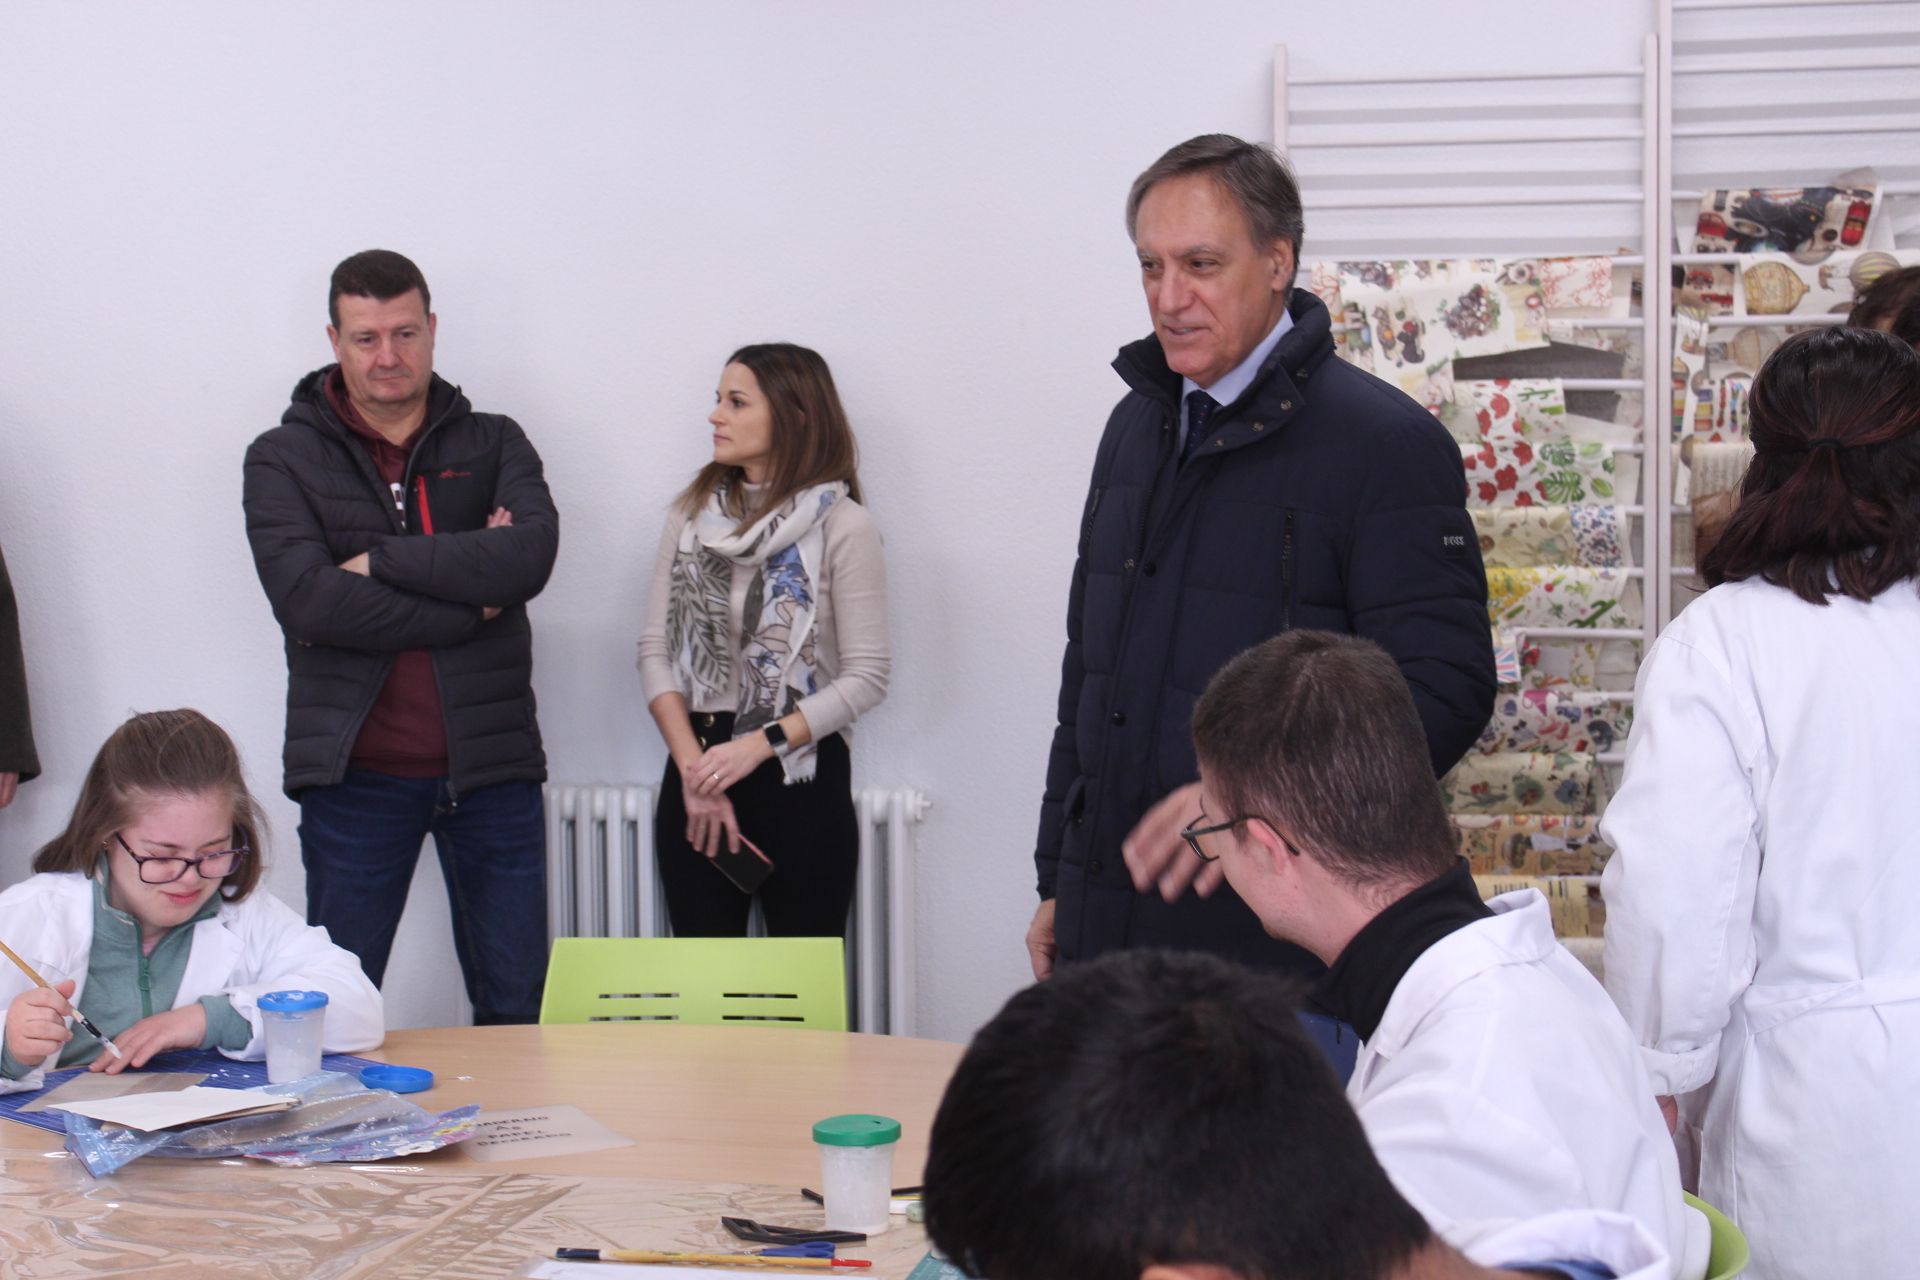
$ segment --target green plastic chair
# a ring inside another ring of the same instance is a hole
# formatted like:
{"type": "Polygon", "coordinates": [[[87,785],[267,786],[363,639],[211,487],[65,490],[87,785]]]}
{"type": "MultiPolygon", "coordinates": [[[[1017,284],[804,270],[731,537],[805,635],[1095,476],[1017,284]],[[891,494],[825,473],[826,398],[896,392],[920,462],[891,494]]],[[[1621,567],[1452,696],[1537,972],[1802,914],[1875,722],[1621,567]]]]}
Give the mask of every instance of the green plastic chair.
{"type": "Polygon", "coordinates": [[[540,1015],[542,1025],[617,1022],[678,1022],[699,1025],[800,1027],[844,1031],[847,1025],[846,984],[842,941],[837,938],[561,938],[554,941],[540,1015]]]}
{"type": "Polygon", "coordinates": [[[1706,1280],[1731,1280],[1745,1271],[1750,1262],[1750,1248],[1742,1232],[1723,1212],[1690,1193],[1683,1193],[1685,1201],[1705,1215],[1710,1225],[1710,1246],[1706,1280]]]}

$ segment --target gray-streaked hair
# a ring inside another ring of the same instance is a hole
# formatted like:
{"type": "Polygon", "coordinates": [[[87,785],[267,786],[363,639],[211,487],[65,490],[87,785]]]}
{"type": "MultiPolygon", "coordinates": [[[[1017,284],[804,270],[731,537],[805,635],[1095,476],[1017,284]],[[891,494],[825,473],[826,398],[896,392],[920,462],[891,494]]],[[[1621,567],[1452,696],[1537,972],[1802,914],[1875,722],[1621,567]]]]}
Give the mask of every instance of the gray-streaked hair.
{"type": "Polygon", "coordinates": [[[1284,633],[1240,654],[1216,675],[1196,706],[1192,723],[1196,753],[1214,793],[1228,809],[1211,820],[1258,816],[1347,881],[1359,886],[1428,881],[1452,868],[1458,855],[1456,840],[1447,816],[1411,693],[1393,658],[1373,642],[1354,636],[1304,630],[1284,633]]]}
{"type": "Polygon", "coordinates": [[[1126,201],[1126,223],[1130,239],[1136,238],[1138,212],[1146,194],[1155,184],[1170,178],[1202,174],[1213,178],[1235,199],[1245,214],[1254,240],[1261,246],[1282,238],[1293,247],[1296,271],[1304,232],[1304,215],[1299,189],[1286,162],[1269,146],[1252,143],[1226,133],[1197,136],[1168,150],[1134,180],[1126,201]]]}

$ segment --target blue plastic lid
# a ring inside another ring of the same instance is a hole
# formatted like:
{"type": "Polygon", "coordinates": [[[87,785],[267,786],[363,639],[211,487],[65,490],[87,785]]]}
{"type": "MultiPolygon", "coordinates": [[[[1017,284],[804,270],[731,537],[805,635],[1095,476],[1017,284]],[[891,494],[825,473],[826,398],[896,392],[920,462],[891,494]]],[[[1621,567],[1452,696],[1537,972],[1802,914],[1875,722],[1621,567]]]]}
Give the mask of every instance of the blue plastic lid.
{"type": "Polygon", "coordinates": [[[410,1066],[379,1064],[365,1067],[360,1074],[361,1084],[370,1089],[382,1089],[398,1094],[421,1092],[433,1087],[435,1077],[431,1070],[410,1066]]]}
{"type": "Polygon", "coordinates": [[[288,990],[269,993],[260,997],[257,1003],[260,1010],[281,1013],[302,1012],[325,1008],[330,1000],[325,992],[288,990]]]}

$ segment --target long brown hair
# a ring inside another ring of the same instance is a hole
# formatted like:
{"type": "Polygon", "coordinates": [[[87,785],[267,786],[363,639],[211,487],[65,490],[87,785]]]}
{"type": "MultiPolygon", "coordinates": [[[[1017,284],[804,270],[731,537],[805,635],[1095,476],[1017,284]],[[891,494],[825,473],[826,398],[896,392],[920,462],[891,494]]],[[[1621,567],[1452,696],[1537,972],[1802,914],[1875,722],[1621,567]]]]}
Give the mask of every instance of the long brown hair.
{"type": "Polygon", "coordinates": [[[261,839],[265,819],[247,786],[237,750],[226,732],[197,710],[181,709],[135,714],[112,733],[92,761],[66,829],[35,853],[32,871],[93,873],[105,854],[108,839],[137,818],[142,801],[163,796],[189,796],[221,791],[230,798],[235,845],[251,850],[222,881],[220,892],[229,901],[243,900],[257,885],[262,874],[261,839]]]}
{"type": "Polygon", "coordinates": [[[742,346],[725,363],[741,365],[751,371],[769,406],[771,417],[771,452],[765,490],[752,510],[745,506],[743,469],[713,461],[704,466],[677,499],[679,507],[690,518],[698,514],[715,492],[726,486],[743,530],[765,512],[776,510],[804,488],[844,480],[854,501],[863,500],[857,474],[857,447],[828,366],[816,351],[787,342],[742,346]]]}
{"type": "Polygon", "coordinates": [[[1740,502],[1719,541],[1702,559],[1701,572],[1710,586],[1757,576],[1820,605],[1835,591],[1865,601],[1920,572],[1920,355],[1891,334],[1869,328],[1835,327],[1790,337],[1770,356],[1754,381],[1749,400],[1755,456],[1742,485],[1740,502]]]}

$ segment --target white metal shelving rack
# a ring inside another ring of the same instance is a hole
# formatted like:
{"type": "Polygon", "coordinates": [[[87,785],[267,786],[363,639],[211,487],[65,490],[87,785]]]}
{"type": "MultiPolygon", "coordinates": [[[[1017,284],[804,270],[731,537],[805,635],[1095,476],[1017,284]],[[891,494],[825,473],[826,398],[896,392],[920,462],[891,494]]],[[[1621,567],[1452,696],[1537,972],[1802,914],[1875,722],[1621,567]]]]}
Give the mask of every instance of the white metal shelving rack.
{"type": "MultiPolygon", "coordinates": [[[[1920,0],[1658,0],[1656,40],[1661,62],[1659,186],[1671,220],[1690,236],[1702,191],[1760,185],[1798,186],[1825,181],[1855,167],[1873,166],[1884,198],[1878,216],[1891,222],[1897,239],[1912,239],[1920,228],[1920,0]]],[[[1672,619],[1676,581],[1690,577],[1693,566],[1675,564],[1669,553],[1650,583],[1656,629],[1672,619]]],[[[1844,317],[1790,316],[1714,317],[1709,328],[1800,326],[1836,322],[1844,317]]],[[[1671,265],[1738,264],[1738,256],[1681,252],[1669,234],[1661,251],[1671,265]]],[[[1672,520],[1691,519],[1688,509],[1672,508],[1672,520]]],[[[1670,522],[1663,542],[1674,545],[1670,522]]],[[[1652,468],[1672,475],[1672,464],[1652,468]]]]}
{"type": "Polygon", "coordinates": [[[1526,637],[1549,640],[1650,642],[1660,620],[1654,597],[1668,553],[1671,468],[1662,466],[1667,430],[1670,285],[1664,250],[1671,242],[1671,204],[1660,191],[1660,56],[1652,34],[1643,39],[1641,64],[1531,72],[1491,71],[1424,75],[1296,74],[1285,45],[1274,48],[1273,141],[1295,166],[1307,215],[1306,260],[1362,260],[1604,255],[1645,273],[1640,316],[1568,320],[1566,327],[1638,330],[1642,346],[1641,377],[1621,379],[1564,378],[1566,390],[1611,390],[1640,396],[1640,442],[1619,450],[1642,461],[1641,500],[1625,509],[1639,522],[1644,623],[1641,627],[1528,629],[1526,637]]]}

